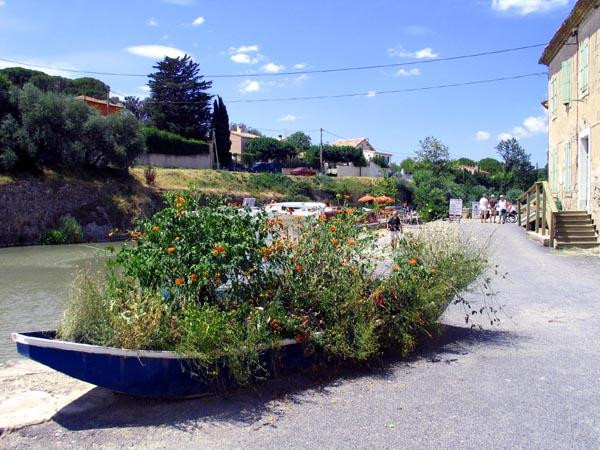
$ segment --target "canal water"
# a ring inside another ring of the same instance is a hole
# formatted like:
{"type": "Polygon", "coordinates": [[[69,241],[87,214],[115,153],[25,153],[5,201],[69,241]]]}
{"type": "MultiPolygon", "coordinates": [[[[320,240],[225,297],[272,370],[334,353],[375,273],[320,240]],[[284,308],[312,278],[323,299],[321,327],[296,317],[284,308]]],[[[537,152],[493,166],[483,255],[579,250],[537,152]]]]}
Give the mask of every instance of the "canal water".
{"type": "Polygon", "coordinates": [[[98,268],[107,257],[106,248],[109,244],[78,244],[74,245],[17,247],[0,249],[0,362],[19,357],[11,338],[11,333],[17,331],[30,331],[55,329],[64,307],[73,277],[77,270],[87,267],[98,268]]]}

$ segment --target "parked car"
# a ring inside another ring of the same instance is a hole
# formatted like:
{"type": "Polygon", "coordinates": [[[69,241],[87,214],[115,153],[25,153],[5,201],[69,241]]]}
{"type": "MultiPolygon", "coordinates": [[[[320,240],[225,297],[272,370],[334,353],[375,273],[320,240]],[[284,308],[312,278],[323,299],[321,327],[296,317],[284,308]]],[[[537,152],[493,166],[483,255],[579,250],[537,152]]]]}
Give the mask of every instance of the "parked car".
{"type": "Polygon", "coordinates": [[[292,169],[290,172],[291,175],[306,176],[312,176],[316,175],[317,172],[313,169],[308,167],[299,167],[292,169]]]}
{"type": "Polygon", "coordinates": [[[275,162],[256,162],[258,163],[254,163],[251,167],[251,171],[254,172],[261,172],[280,173],[281,171],[281,166],[279,163],[275,162]]]}

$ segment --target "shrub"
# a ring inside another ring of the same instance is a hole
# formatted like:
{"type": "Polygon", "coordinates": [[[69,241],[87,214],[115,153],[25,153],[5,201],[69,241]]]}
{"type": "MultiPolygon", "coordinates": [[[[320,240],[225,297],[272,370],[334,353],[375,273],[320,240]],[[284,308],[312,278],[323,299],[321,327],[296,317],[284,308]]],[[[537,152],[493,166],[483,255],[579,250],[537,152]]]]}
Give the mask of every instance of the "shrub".
{"type": "MultiPolygon", "coordinates": [[[[469,245],[450,228],[436,225],[403,241],[393,256],[392,273],[375,275],[377,249],[373,232],[361,227],[366,217],[350,209],[328,221],[324,216],[298,221],[291,217],[270,218],[264,215],[253,216],[237,209],[215,204],[204,206],[190,194],[168,194],[166,208],[140,224],[137,230],[131,232],[132,243],[121,248],[102,284],[94,282],[87,276],[78,277],[75,292],[59,331],[62,338],[115,346],[175,351],[191,358],[202,368],[217,367],[224,361],[239,383],[247,382],[260,371],[259,356],[266,349],[276,347],[282,339],[291,338],[304,344],[307,351],[315,351],[327,361],[365,361],[391,347],[408,354],[420,336],[433,334],[437,327],[436,322],[446,306],[484,271],[487,262],[481,249],[469,245]]],[[[472,312],[468,303],[464,302],[469,318],[472,312]]]]}
{"type": "Polygon", "coordinates": [[[149,186],[153,186],[155,184],[156,178],[156,171],[152,165],[150,165],[144,169],[144,177],[146,182],[149,186]]]}
{"type": "Polygon", "coordinates": [[[187,138],[170,132],[151,127],[145,127],[143,130],[145,141],[148,153],[157,153],[177,155],[190,155],[205,154],[209,152],[209,146],[206,142],[199,140],[187,138]]]}
{"type": "Polygon", "coordinates": [[[61,220],[61,224],[60,228],[47,231],[42,236],[42,244],[48,245],[67,244],[81,242],[83,239],[83,231],[77,220],[70,216],[64,216],[61,220]]]}

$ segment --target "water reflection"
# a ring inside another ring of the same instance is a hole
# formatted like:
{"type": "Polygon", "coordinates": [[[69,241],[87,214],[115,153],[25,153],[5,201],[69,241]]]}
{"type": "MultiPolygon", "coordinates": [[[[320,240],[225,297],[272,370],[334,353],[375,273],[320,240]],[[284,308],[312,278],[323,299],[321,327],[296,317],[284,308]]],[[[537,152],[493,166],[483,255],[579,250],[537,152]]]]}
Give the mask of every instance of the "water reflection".
{"type": "Polygon", "coordinates": [[[107,256],[106,248],[109,244],[79,244],[77,245],[24,247],[0,249],[0,362],[18,357],[15,346],[10,337],[10,332],[54,329],[62,311],[73,275],[78,269],[87,266],[98,267],[107,256]]]}

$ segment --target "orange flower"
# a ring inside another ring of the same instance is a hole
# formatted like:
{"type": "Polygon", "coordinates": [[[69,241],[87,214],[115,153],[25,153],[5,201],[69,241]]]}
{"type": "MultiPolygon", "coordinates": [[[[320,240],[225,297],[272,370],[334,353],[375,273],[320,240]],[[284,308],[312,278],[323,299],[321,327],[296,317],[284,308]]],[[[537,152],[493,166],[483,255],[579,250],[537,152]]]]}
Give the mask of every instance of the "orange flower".
{"type": "Polygon", "coordinates": [[[180,286],[184,284],[185,283],[184,279],[180,278],[176,278],[175,280],[175,284],[178,286],[180,286]]]}
{"type": "Polygon", "coordinates": [[[197,282],[199,278],[199,277],[196,273],[192,273],[189,278],[193,282],[197,282]]]}
{"type": "Polygon", "coordinates": [[[354,209],[352,208],[348,208],[347,212],[350,216],[351,215],[354,213],[354,209]]]}
{"type": "Polygon", "coordinates": [[[320,214],[318,220],[321,222],[323,222],[327,220],[327,218],[324,214],[320,214]]]}
{"type": "Polygon", "coordinates": [[[333,238],[332,237],[331,242],[333,245],[337,245],[339,244],[339,240],[337,238],[333,238]]]}
{"type": "Polygon", "coordinates": [[[302,265],[298,264],[296,264],[295,269],[296,272],[301,272],[302,270],[302,265]]]}
{"type": "Polygon", "coordinates": [[[399,266],[397,264],[393,264],[392,267],[392,271],[397,271],[399,270],[399,266]]]}
{"type": "Polygon", "coordinates": [[[349,239],[348,241],[348,245],[350,246],[354,246],[355,244],[355,240],[353,239],[349,239]]]}
{"type": "Polygon", "coordinates": [[[310,337],[310,334],[307,332],[303,332],[305,333],[300,333],[294,337],[298,343],[303,343],[308,341],[310,337]]]}
{"type": "Polygon", "coordinates": [[[330,229],[331,232],[334,233],[338,230],[337,229],[335,226],[331,226],[330,229]]]}
{"type": "Polygon", "coordinates": [[[176,252],[176,248],[172,246],[168,246],[170,247],[167,247],[166,251],[168,254],[172,254],[176,252]]]}
{"type": "Polygon", "coordinates": [[[156,232],[160,231],[160,227],[155,225],[156,226],[153,226],[151,230],[154,232],[156,232]]]}
{"type": "Polygon", "coordinates": [[[213,250],[211,252],[212,255],[215,256],[220,255],[218,254],[225,255],[226,253],[226,252],[223,246],[219,244],[217,244],[213,250]]]}
{"type": "Polygon", "coordinates": [[[413,258],[412,258],[408,260],[409,265],[414,266],[418,265],[417,264],[417,259],[413,258]]]}

